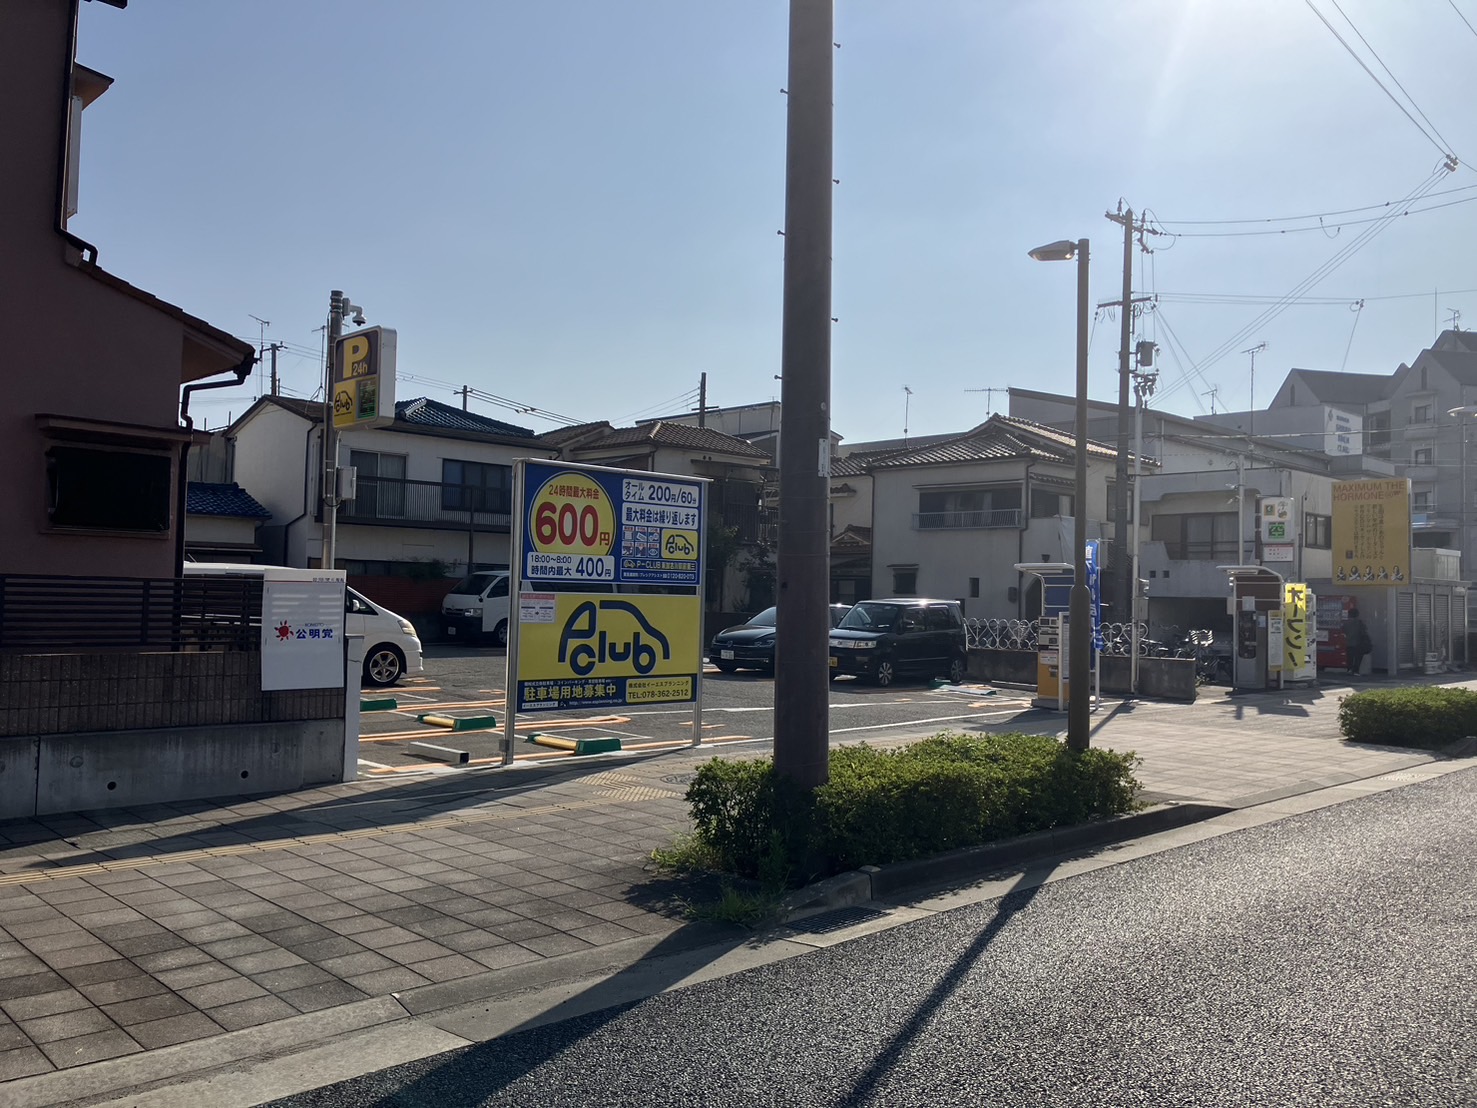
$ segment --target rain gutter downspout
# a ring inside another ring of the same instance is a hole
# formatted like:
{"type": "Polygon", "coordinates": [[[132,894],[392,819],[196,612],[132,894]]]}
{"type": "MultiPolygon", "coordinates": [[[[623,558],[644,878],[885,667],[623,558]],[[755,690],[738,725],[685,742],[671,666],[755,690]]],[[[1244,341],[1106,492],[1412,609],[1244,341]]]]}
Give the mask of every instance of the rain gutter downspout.
{"type": "MultiPolygon", "coordinates": [[[[181,403],[180,418],[186,430],[192,432],[194,428],[193,419],[188,410],[191,396],[195,391],[241,386],[250,374],[257,357],[253,351],[231,371],[235,376],[233,380],[192,383],[183,387],[181,403]]],[[[181,447],[176,510],[176,577],[182,577],[185,553],[185,523],[187,500],[187,459],[191,444],[188,438],[181,447]]]]}

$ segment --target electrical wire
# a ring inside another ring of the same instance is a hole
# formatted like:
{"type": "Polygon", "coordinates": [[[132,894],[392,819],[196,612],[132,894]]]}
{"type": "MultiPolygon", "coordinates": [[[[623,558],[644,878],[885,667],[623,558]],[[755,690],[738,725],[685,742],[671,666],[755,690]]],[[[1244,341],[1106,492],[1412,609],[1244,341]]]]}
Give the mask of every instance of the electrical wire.
{"type": "MultiPolygon", "coordinates": [[[[1430,212],[1477,201],[1477,196],[1469,196],[1461,199],[1418,207],[1408,207],[1404,210],[1362,219],[1341,221],[1335,224],[1320,222],[1310,226],[1236,231],[1206,232],[1163,232],[1175,238],[1220,238],[1286,235],[1317,231],[1326,234],[1331,228],[1336,233],[1343,228],[1377,223],[1390,218],[1430,212]]],[[[1461,190],[1446,190],[1452,192],[1461,190]]]]}
{"type": "Polygon", "coordinates": [[[642,417],[648,416],[658,413],[670,412],[674,407],[685,405],[694,400],[699,398],[701,390],[696,387],[681,394],[620,417],[619,422],[623,423],[628,421],[639,422],[642,417]]]}
{"type": "MultiPolygon", "coordinates": [[[[1356,62],[1426,139],[1448,160],[1455,160],[1455,156],[1451,149],[1433,128],[1429,131],[1421,125],[1400,100],[1389,90],[1327,18],[1314,4],[1312,0],[1304,0],[1305,4],[1319,19],[1356,62]]],[[[1358,35],[1358,30],[1340,8],[1340,13],[1358,35]]],[[[1412,99],[1411,103],[1421,115],[1425,117],[1412,99]]],[[[1337,1],[1333,0],[1335,8],[1338,8],[1337,1]]],[[[1363,42],[1362,33],[1360,37],[1363,42]]]]}
{"type": "MultiPolygon", "coordinates": [[[[1382,221],[1368,227],[1304,278],[1278,301],[1232,335],[1194,367],[1201,373],[1233,351],[1254,332],[1264,327],[1294,303],[1297,299],[1323,280],[1383,231],[1396,216],[1391,213],[1382,221]]],[[[1444,173],[1453,171],[1452,164],[1447,160],[1401,201],[1409,202],[1419,198],[1433,189],[1444,173]]],[[[1189,379],[1185,378],[1165,390],[1165,395],[1171,394],[1189,379]]]]}
{"type": "MultiPolygon", "coordinates": [[[[1383,202],[1344,209],[1310,213],[1295,216],[1204,220],[1165,220],[1150,216],[1155,227],[1201,225],[1206,226],[1293,222],[1326,219],[1338,216],[1356,214],[1388,208],[1399,201],[1388,200],[1383,202]]],[[[1451,195],[1477,190],[1477,184],[1432,192],[1428,195],[1433,197],[1451,195]]]]}
{"type": "Polygon", "coordinates": [[[1449,4],[1456,13],[1468,30],[1472,32],[1475,38],[1477,36],[1477,28],[1473,27],[1472,23],[1468,21],[1457,6],[1454,0],[1448,0],[1449,4]]]}

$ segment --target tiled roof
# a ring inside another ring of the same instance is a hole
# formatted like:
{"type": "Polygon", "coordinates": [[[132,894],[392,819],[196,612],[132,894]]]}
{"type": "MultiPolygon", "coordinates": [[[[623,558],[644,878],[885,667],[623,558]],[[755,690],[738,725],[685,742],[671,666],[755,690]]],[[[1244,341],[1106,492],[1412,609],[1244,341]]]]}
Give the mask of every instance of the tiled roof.
{"type": "MultiPolygon", "coordinates": [[[[886,455],[870,464],[874,468],[1027,458],[1070,464],[1074,458],[1075,435],[1033,421],[996,414],[980,427],[959,436],[913,450],[886,455]]],[[[1103,443],[1088,439],[1087,448],[1090,457],[1116,458],[1116,449],[1103,443]]]]}
{"type": "Polygon", "coordinates": [[[449,430],[477,432],[501,436],[532,439],[536,436],[534,431],[462,409],[437,401],[422,397],[395,403],[396,419],[415,426],[449,430]]]}
{"type": "Polygon", "coordinates": [[[595,421],[576,425],[558,428],[541,433],[536,436],[540,443],[550,447],[557,447],[572,442],[613,430],[613,426],[607,421],[595,421]]]}
{"type": "MultiPolygon", "coordinates": [[[[488,434],[504,438],[532,439],[536,437],[532,430],[510,424],[431,399],[424,397],[395,402],[396,423],[419,428],[488,434]]],[[[271,396],[261,398],[313,422],[322,422],[323,406],[321,402],[281,396],[271,396]]]]}
{"type": "Polygon", "coordinates": [[[832,548],[860,548],[871,547],[873,528],[856,525],[849,525],[831,539],[832,548]]]}
{"type": "Polygon", "coordinates": [[[192,481],[187,484],[187,512],[191,514],[258,519],[268,519],[272,514],[236,483],[209,483],[192,481]]]}
{"type": "Polygon", "coordinates": [[[658,445],[767,460],[769,453],[742,440],[708,428],[664,421],[656,421],[627,428],[615,429],[608,434],[580,444],[580,448],[600,449],[649,443],[658,445]]]}

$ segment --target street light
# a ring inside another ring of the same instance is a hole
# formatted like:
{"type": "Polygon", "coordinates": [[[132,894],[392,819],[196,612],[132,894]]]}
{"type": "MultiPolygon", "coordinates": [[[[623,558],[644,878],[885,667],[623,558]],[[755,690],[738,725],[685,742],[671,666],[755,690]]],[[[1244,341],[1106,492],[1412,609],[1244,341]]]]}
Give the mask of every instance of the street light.
{"type": "Polygon", "coordinates": [[[1092,631],[1086,559],[1087,449],[1087,361],[1089,326],[1088,276],[1089,272],[1089,239],[1061,240],[1031,250],[1028,255],[1036,261],[1078,261],[1078,281],[1075,442],[1074,546],[1073,556],[1074,580],[1070,595],[1069,673],[1071,684],[1069,692],[1067,746],[1078,751],[1088,750],[1090,743],[1090,648],[1092,631]]]}

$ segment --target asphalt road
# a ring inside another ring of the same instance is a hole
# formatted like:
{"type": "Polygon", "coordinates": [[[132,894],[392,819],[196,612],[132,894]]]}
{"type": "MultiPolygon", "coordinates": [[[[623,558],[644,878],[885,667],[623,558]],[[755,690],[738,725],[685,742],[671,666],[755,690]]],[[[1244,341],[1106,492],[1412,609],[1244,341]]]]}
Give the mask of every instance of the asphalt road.
{"type": "Polygon", "coordinates": [[[1469,1105],[1477,1103],[1477,771],[1468,771],[1031,889],[646,1001],[523,1032],[279,1102],[280,1106],[663,1105],[1469,1105]]]}
{"type": "MultiPolygon", "coordinates": [[[[497,648],[435,645],[428,647],[424,673],[387,690],[364,690],[364,698],[395,696],[396,711],[365,713],[361,723],[361,775],[378,776],[435,769],[438,765],[410,748],[410,743],[427,742],[467,751],[472,766],[498,763],[505,702],[506,656],[497,648]],[[416,721],[426,711],[458,716],[493,716],[497,730],[455,732],[416,721]]],[[[914,728],[938,730],[948,727],[1010,722],[1029,709],[1029,693],[970,683],[955,687],[942,682],[901,682],[884,690],[845,677],[831,685],[831,725],[833,738],[863,737],[869,732],[914,728]]],[[[520,737],[536,732],[571,738],[615,736],[629,749],[660,749],[690,742],[692,705],[679,704],[647,709],[525,713],[515,720],[520,737]]],[[[703,681],[704,743],[766,746],[772,737],[773,678],[748,671],[725,675],[708,665],[703,681]]],[[[567,757],[541,748],[519,743],[519,757],[526,759],[567,757]]]]}

